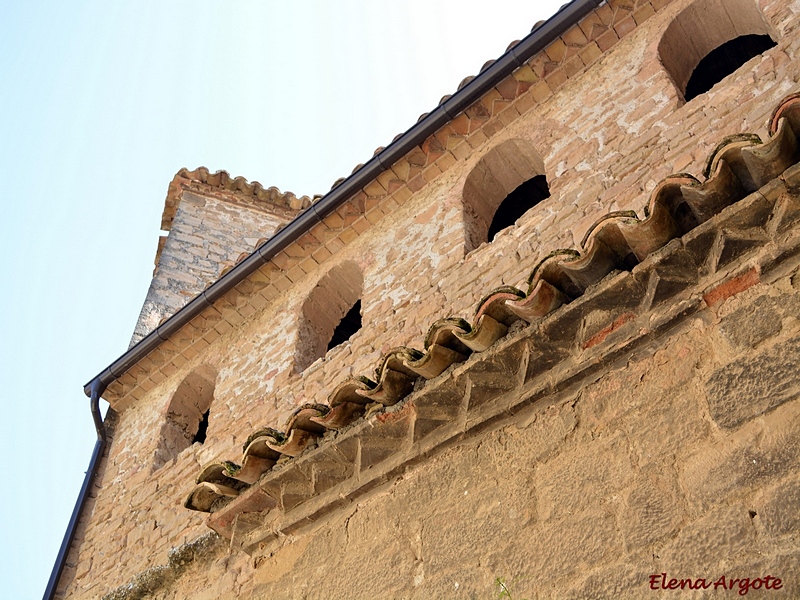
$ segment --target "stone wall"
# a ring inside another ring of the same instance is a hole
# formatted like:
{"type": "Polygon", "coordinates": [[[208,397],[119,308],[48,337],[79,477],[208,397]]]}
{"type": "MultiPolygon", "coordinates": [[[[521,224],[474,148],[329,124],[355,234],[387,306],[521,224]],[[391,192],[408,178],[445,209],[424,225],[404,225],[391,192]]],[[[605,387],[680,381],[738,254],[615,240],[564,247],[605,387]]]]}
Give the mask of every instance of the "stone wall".
{"type": "Polygon", "coordinates": [[[182,192],[168,235],[160,239],[154,275],[130,344],[132,346],[159,325],[162,320],[174,314],[220,275],[224,267],[234,263],[242,253],[252,253],[258,241],[268,238],[291,218],[289,211],[255,209],[232,204],[226,200],[190,192],[182,192]]]}
{"type": "MultiPolygon", "coordinates": [[[[796,231],[780,240],[777,253],[766,246],[729,265],[719,281],[680,297],[681,311],[667,304],[625,331],[615,332],[599,355],[593,347],[514,394],[522,409],[505,408],[479,428],[438,449],[318,522],[316,529],[282,536],[248,555],[220,550],[182,569],[171,564],[169,584],[153,587],[155,598],[259,598],[497,598],[496,580],[502,579],[518,598],[615,598],[674,597],[675,591],[657,589],[663,580],[702,579],[710,586],[724,578],[740,594],[742,578],[781,580],[778,590],[749,589],[748,596],[792,599],[800,594],[798,495],[800,488],[800,390],[795,375],[800,358],[800,239],[796,231]],[[671,313],[669,329],[654,337],[640,331],[641,323],[654,322],[671,313]],[[757,278],[730,277],[744,266],[760,273],[757,278]],[[696,312],[686,311],[689,296],[706,298],[696,312]],[[544,385],[554,393],[535,392],[544,385]]],[[[405,406],[421,415],[425,397],[476,369],[468,364],[410,397],[405,406]]],[[[489,354],[500,357],[537,333],[522,329],[489,354]]],[[[713,587],[690,597],[719,597],[722,591],[713,587]]],[[[124,587],[108,600],[137,598],[124,587]]],[[[135,590],[147,590],[147,577],[142,577],[135,590]]],[[[620,287],[618,277],[603,286],[620,287]]]]}
{"type": "MultiPolygon", "coordinates": [[[[84,529],[80,531],[61,584],[65,597],[97,598],[167,562],[168,551],[207,533],[204,516],[181,508],[200,464],[237,454],[247,435],[262,425],[278,426],[303,402],[320,401],[347,376],[369,373],[386,350],[397,345],[419,346],[430,322],[449,314],[469,317],[481,295],[502,284],[522,286],[533,265],[555,248],[577,246],[590,226],[609,210],[641,209],[658,182],[673,172],[701,173],[707,156],[725,135],[747,132],[765,133],[765,123],[779,100],[800,86],[797,56],[800,3],[778,0],[758,2],[779,46],[753,60],[701,98],[685,104],[657,58],[660,35],[688,1],[637,3],[646,17],[617,27],[616,44],[599,47],[591,67],[571,73],[554,95],[535,86],[511,103],[519,117],[496,120],[492,137],[476,140],[439,176],[340,248],[330,260],[300,271],[278,297],[241,306],[241,325],[220,325],[201,351],[181,352],[169,371],[151,375],[143,396],[126,400],[84,529]],[[467,240],[462,193],[469,174],[495,146],[517,138],[532,143],[543,163],[552,195],[509,229],[465,255],[467,240]],[[305,299],[332,267],[348,260],[359,266],[363,279],[363,329],[298,374],[294,363],[298,325],[305,299]],[[173,395],[189,374],[207,364],[217,372],[206,443],[192,445],[162,467],[156,463],[158,440],[173,395]]],[[[254,559],[241,552],[184,567],[155,597],[360,597],[490,597],[497,576],[514,582],[515,597],[549,597],[554,587],[576,597],[613,595],[614,585],[637,596],[646,575],[666,570],[678,577],[772,575],[791,580],[797,525],[785,499],[797,498],[796,460],[790,437],[798,432],[789,356],[797,356],[796,286],[790,276],[752,288],[707,310],[642,356],[629,357],[580,390],[571,391],[430,458],[374,492],[313,535],[285,539],[286,545],[254,559]],[[750,328],[742,315],[767,311],[777,306],[780,317],[750,328]],[[774,360],[783,365],[775,393],[761,394],[774,360]]],[[[562,60],[553,47],[531,63],[562,60]]]]}

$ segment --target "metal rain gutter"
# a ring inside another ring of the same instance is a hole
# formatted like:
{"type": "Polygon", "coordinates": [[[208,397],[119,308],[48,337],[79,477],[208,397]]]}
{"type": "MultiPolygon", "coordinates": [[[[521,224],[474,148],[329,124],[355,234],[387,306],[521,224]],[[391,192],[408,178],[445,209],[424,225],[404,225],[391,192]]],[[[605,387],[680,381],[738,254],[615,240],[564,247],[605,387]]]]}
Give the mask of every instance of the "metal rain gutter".
{"type": "Polygon", "coordinates": [[[289,223],[225,275],[217,280],[121,356],[84,386],[84,391],[91,399],[91,409],[98,437],[82,487],[44,595],[44,600],[52,600],[76,531],[79,518],[85,504],[107,442],[104,426],[99,410],[99,399],[107,387],[201,312],[300,237],[410,151],[478,100],[488,91],[537,53],[544,49],[593,10],[600,6],[606,0],[573,0],[560,8],[558,12],[507,51],[489,67],[396,139],[359,169],[289,223]]]}
{"type": "Polygon", "coordinates": [[[63,571],[70,548],[75,536],[81,514],[87,500],[99,467],[100,460],[107,444],[107,437],[99,406],[99,400],[106,387],[96,379],[92,383],[90,394],[90,407],[97,435],[97,439],[84,480],[61,545],[42,600],[52,600],[56,594],[57,585],[63,571]]]}
{"type": "Polygon", "coordinates": [[[258,248],[248,257],[198,295],[135,345],[84,386],[85,394],[90,395],[93,383],[100,382],[106,388],[140,360],[222,296],[300,237],[378,176],[443,126],[478,100],[488,91],[537,53],[545,48],[590,12],[602,4],[605,0],[573,0],[510,49],[491,65],[379,153],[258,248]]]}

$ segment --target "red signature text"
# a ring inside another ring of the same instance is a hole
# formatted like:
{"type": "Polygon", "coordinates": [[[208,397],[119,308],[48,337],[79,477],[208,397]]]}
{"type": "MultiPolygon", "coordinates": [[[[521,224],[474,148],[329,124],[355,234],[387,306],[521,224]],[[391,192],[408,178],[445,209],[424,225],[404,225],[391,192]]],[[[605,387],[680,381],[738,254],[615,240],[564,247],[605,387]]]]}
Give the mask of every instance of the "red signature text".
{"type": "Polygon", "coordinates": [[[745,596],[750,590],[780,590],[783,586],[782,580],[771,575],[753,578],[736,578],[723,575],[716,579],[710,578],[668,578],[667,573],[649,575],[649,586],[651,590],[706,589],[712,588],[716,590],[737,591],[739,595],[745,596]]]}

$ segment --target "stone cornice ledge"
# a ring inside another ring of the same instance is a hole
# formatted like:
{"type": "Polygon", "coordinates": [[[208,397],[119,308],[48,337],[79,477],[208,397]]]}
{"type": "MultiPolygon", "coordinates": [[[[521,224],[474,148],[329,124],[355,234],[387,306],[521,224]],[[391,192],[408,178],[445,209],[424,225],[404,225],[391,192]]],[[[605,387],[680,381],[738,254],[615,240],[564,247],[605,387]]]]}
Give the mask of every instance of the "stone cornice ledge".
{"type": "Polygon", "coordinates": [[[522,410],[536,410],[602,375],[610,366],[655,342],[696,313],[761,281],[772,281],[800,259],[800,231],[795,227],[800,218],[800,165],[795,165],[760,189],[647,257],[631,271],[615,271],[580,297],[536,323],[514,331],[485,352],[478,353],[427,382],[401,402],[335,433],[316,447],[268,473],[229,504],[210,515],[207,525],[232,542],[230,546],[256,556],[272,552],[287,536],[308,533],[420,461],[468,437],[502,425],[522,410]]]}

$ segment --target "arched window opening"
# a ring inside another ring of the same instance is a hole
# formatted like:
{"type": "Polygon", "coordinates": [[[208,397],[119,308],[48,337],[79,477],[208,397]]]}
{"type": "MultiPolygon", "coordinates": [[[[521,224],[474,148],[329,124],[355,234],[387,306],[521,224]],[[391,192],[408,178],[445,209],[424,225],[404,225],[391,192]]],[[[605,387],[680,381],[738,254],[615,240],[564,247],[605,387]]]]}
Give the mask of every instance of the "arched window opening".
{"type": "Polygon", "coordinates": [[[666,29],[658,47],[659,57],[665,69],[686,101],[706,92],[754,57],[775,46],[775,37],[754,0],[696,0],[679,13],[666,29]]]}
{"type": "Polygon", "coordinates": [[[298,336],[295,354],[295,370],[300,373],[328,351],[347,342],[361,327],[361,299],[363,279],[360,269],[353,261],[347,261],[333,268],[323,276],[304,302],[298,327],[298,336]]]}
{"type": "Polygon", "coordinates": [[[469,252],[483,243],[492,241],[498,232],[512,225],[528,211],[550,195],[542,158],[529,141],[520,139],[506,140],[488,152],[475,166],[466,178],[463,191],[465,239],[465,251],[469,252]]]}
{"type": "Polygon", "coordinates": [[[702,59],[693,72],[686,87],[685,98],[687,102],[699,95],[707,92],[716,84],[750,60],[777,45],[768,35],[747,34],[729,41],[713,50],[702,59]]]}
{"type": "Polygon", "coordinates": [[[491,242],[499,231],[514,225],[516,221],[537,204],[550,196],[550,194],[545,175],[538,175],[520,185],[501,202],[488,229],[488,241],[491,242]]]}
{"type": "Polygon", "coordinates": [[[204,443],[207,437],[211,405],[213,400],[216,373],[211,367],[203,366],[190,373],[180,384],[170,400],[162,426],[153,464],[153,470],[160,468],[177,457],[181,452],[195,443],[204,443]]]}
{"type": "Polygon", "coordinates": [[[334,330],[333,335],[327,347],[327,351],[347,341],[362,327],[361,310],[361,300],[358,300],[345,315],[334,330]]]}

